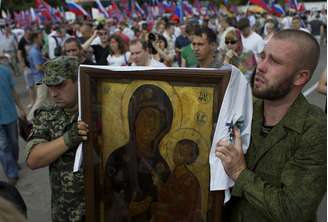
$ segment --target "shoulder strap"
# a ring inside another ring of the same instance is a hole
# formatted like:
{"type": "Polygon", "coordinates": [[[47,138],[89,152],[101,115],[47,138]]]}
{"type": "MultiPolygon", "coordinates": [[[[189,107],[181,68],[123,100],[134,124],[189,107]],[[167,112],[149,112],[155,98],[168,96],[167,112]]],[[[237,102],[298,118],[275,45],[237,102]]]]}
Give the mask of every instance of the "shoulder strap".
{"type": "Polygon", "coordinates": [[[57,46],[59,46],[59,44],[58,40],[56,36],[51,36],[55,39],[56,45],[57,46]]]}

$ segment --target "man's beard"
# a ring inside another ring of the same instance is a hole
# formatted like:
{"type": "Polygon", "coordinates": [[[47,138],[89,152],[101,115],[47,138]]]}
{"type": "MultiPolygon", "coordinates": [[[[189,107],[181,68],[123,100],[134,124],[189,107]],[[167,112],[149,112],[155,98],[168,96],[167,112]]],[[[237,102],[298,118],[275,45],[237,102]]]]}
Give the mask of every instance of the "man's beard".
{"type": "Polygon", "coordinates": [[[294,77],[293,75],[289,77],[286,79],[282,79],[275,83],[275,84],[268,87],[264,89],[258,90],[258,89],[254,87],[254,82],[255,78],[253,77],[255,76],[254,74],[251,82],[252,84],[252,91],[254,96],[261,99],[271,100],[275,100],[280,99],[286,96],[291,90],[293,83],[294,77]]]}

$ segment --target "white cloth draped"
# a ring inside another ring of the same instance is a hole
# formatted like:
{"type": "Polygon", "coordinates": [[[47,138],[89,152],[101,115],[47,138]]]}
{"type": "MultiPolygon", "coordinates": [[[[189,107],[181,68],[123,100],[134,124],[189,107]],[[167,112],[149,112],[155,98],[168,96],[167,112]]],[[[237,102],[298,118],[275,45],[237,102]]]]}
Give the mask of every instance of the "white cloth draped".
{"type": "Polygon", "coordinates": [[[209,157],[210,169],[210,190],[225,190],[225,204],[230,198],[229,188],[233,186],[234,182],[229,178],[224,169],[221,160],[215,156],[215,150],[217,142],[224,138],[229,138],[229,127],[225,125],[232,122],[234,124],[238,121],[243,121],[243,125],[240,130],[241,130],[242,143],[244,154],[246,152],[250,142],[251,126],[253,109],[251,88],[249,83],[239,69],[231,65],[232,68],[230,80],[227,87],[221,107],[213,139],[209,157]]]}

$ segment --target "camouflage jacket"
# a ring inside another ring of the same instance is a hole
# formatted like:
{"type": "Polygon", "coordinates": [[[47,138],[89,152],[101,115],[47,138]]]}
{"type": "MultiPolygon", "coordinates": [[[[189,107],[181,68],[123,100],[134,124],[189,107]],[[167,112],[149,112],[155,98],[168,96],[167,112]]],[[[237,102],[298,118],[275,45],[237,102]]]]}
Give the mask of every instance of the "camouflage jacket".
{"type": "MultiPolygon", "coordinates": [[[[83,170],[75,173],[72,172],[73,168],[75,153],[76,149],[71,149],[66,152],[49,166],[50,182],[52,194],[51,198],[52,204],[52,222],[70,222],[81,221],[84,214],[85,203],[84,200],[84,185],[83,170]]],[[[46,106],[42,107],[35,112],[35,117],[33,121],[33,128],[26,145],[29,153],[34,146],[38,144],[51,141],[63,135],[66,130],[70,128],[72,124],[77,122],[77,113],[72,114],[64,111],[63,109],[53,105],[54,106],[46,106]]]]}
{"type": "Polygon", "coordinates": [[[308,103],[302,95],[300,95],[282,120],[275,126],[274,126],[266,137],[261,136],[261,130],[263,119],[263,102],[259,100],[255,102],[252,126],[252,137],[251,144],[246,154],[247,169],[242,172],[238,178],[232,191],[232,198],[228,203],[227,211],[231,221],[235,222],[239,221],[262,222],[272,221],[287,222],[306,222],[315,221],[316,213],[317,208],[326,190],[326,154],[327,150],[326,143],[327,139],[326,134],[326,116],[320,109],[308,103]]]}

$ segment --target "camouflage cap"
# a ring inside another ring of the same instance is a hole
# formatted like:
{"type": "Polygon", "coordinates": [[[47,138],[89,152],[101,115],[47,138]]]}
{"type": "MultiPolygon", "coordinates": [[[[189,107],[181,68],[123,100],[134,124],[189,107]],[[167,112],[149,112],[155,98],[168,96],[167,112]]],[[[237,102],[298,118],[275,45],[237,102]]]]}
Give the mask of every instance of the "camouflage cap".
{"type": "Polygon", "coordinates": [[[79,65],[79,60],[77,57],[69,56],[60,56],[45,63],[42,67],[42,71],[43,71],[45,75],[43,79],[43,83],[49,86],[59,85],[60,84],[64,81],[68,79],[76,80],[77,78],[78,71],[79,65]]]}

